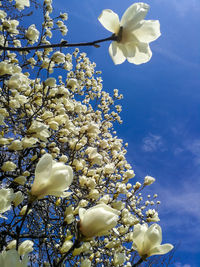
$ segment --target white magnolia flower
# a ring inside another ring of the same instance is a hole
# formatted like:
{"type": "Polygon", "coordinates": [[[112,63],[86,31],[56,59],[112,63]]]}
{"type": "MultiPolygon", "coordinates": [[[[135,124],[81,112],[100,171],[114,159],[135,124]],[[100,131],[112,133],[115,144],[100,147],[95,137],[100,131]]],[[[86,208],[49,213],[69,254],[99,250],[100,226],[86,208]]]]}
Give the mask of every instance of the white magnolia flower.
{"type": "Polygon", "coordinates": [[[3,267],[9,267],[13,266],[18,267],[27,267],[28,265],[28,255],[24,256],[22,260],[20,260],[20,256],[16,250],[12,249],[10,250],[1,252],[0,257],[0,266],[3,267]]]}
{"type": "Polygon", "coordinates": [[[10,33],[14,35],[17,35],[19,32],[17,29],[18,24],[19,26],[19,21],[15,20],[5,19],[2,24],[4,29],[5,29],[10,33]]]}
{"type": "Polygon", "coordinates": [[[113,265],[116,266],[120,266],[121,265],[122,266],[126,260],[126,255],[123,253],[118,253],[118,252],[114,254],[113,265]]]}
{"type": "MultiPolygon", "coordinates": [[[[11,206],[11,202],[12,202],[14,198],[14,194],[12,189],[6,189],[2,188],[4,189],[0,189],[0,213],[3,213],[9,210],[10,210],[11,206]]],[[[1,215],[0,216],[1,217],[6,218],[1,215]]]]}
{"type": "Polygon", "coordinates": [[[144,185],[146,186],[150,185],[155,182],[155,178],[154,178],[150,176],[146,176],[144,179],[144,185]]]}
{"type": "Polygon", "coordinates": [[[31,137],[29,138],[25,136],[22,140],[22,143],[21,141],[23,148],[27,148],[32,147],[38,142],[38,139],[36,138],[31,137]]]}
{"type": "Polygon", "coordinates": [[[56,79],[52,77],[48,77],[50,78],[46,79],[45,84],[47,86],[53,87],[56,86],[56,79]]]}
{"type": "Polygon", "coordinates": [[[146,221],[149,222],[156,222],[160,221],[159,217],[158,216],[158,212],[154,209],[148,209],[150,210],[146,211],[146,217],[147,215],[146,221]]]}
{"type": "Polygon", "coordinates": [[[6,172],[9,171],[15,171],[16,167],[17,168],[16,164],[10,161],[5,161],[7,162],[4,162],[1,168],[2,170],[6,172]]]}
{"type": "MultiPolygon", "coordinates": [[[[30,240],[26,240],[24,241],[19,245],[18,250],[19,255],[22,256],[27,254],[33,251],[33,247],[34,243],[30,240]]],[[[17,241],[15,240],[11,240],[13,241],[9,242],[6,248],[6,250],[16,249],[16,247],[17,241]]]]}
{"type": "Polygon", "coordinates": [[[25,6],[28,7],[30,7],[30,1],[28,0],[16,0],[16,8],[20,10],[23,10],[25,6]]]}
{"type": "Polygon", "coordinates": [[[16,249],[16,247],[17,241],[15,240],[11,240],[13,241],[10,241],[6,247],[6,250],[15,249],[16,249]]]}
{"type": "Polygon", "coordinates": [[[73,242],[69,240],[66,240],[63,244],[61,248],[60,249],[60,253],[67,253],[73,245],[73,242]]]}
{"type": "Polygon", "coordinates": [[[10,63],[6,61],[2,61],[1,63],[0,61],[0,75],[8,74],[12,74],[13,68],[12,69],[12,64],[10,64],[10,63]]]}
{"type": "Polygon", "coordinates": [[[144,20],[145,17],[149,9],[149,5],[144,3],[135,3],[128,8],[123,15],[121,21],[116,13],[109,9],[104,10],[98,18],[101,24],[109,31],[113,33],[117,37],[117,41],[112,42],[109,48],[109,52],[115,64],[121,64],[127,59],[130,63],[139,64],[145,63],[149,61],[152,55],[149,45],[149,43],[157,39],[160,35],[160,24],[158,20],[144,20]]]}
{"type": "Polygon", "coordinates": [[[90,267],[91,265],[91,261],[89,259],[85,258],[85,259],[81,261],[81,263],[80,267],[90,267]]]}
{"type": "Polygon", "coordinates": [[[47,141],[47,139],[50,135],[50,131],[48,131],[49,126],[41,122],[34,120],[28,130],[28,133],[30,133],[34,136],[32,137],[38,138],[43,141],[47,141]]]}
{"type": "Polygon", "coordinates": [[[80,225],[80,230],[83,235],[83,236],[88,237],[101,236],[107,234],[109,230],[110,230],[116,226],[118,221],[120,212],[116,210],[105,204],[99,204],[95,206],[87,210],[86,210],[82,208],[79,209],[80,225]]]}
{"type": "Polygon", "coordinates": [[[26,30],[25,36],[30,42],[32,44],[35,42],[37,42],[39,38],[39,31],[36,29],[35,24],[31,24],[33,25],[29,26],[28,30],[26,30]]]}
{"type": "MultiPolygon", "coordinates": [[[[4,121],[5,117],[1,114],[0,115],[0,125],[4,125],[7,126],[5,122],[4,121]]],[[[2,139],[2,138],[1,137],[1,139],[2,139]]]]}
{"type": "Polygon", "coordinates": [[[162,232],[161,227],[157,224],[153,224],[148,228],[147,224],[139,224],[135,225],[132,237],[133,243],[133,249],[137,250],[140,256],[144,259],[153,255],[160,255],[168,253],[169,251],[173,249],[173,245],[169,244],[167,244],[161,245],[162,239],[162,232]]]}
{"type": "Polygon", "coordinates": [[[24,185],[26,181],[26,177],[24,176],[18,176],[18,177],[14,179],[14,182],[21,185],[24,185]]]}
{"type": "Polygon", "coordinates": [[[68,190],[68,189],[72,182],[73,178],[73,171],[71,167],[66,165],[65,164],[61,162],[57,162],[53,160],[51,155],[50,154],[46,154],[42,156],[42,157],[39,161],[36,166],[34,183],[33,184],[31,190],[31,194],[39,199],[42,198],[47,195],[52,195],[56,196],[65,197],[69,195],[70,193],[64,191],[68,190]]]}
{"type": "Polygon", "coordinates": [[[30,240],[25,240],[25,241],[21,243],[18,249],[18,252],[20,256],[27,254],[33,251],[33,247],[34,243],[30,240]]]}
{"type": "Polygon", "coordinates": [[[60,51],[56,51],[52,56],[52,60],[56,63],[60,64],[61,63],[65,63],[65,54],[61,53],[60,51]]]}
{"type": "Polygon", "coordinates": [[[24,196],[21,191],[16,191],[18,192],[14,193],[14,197],[13,202],[15,207],[16,207],[24,200],[24,196]]]}

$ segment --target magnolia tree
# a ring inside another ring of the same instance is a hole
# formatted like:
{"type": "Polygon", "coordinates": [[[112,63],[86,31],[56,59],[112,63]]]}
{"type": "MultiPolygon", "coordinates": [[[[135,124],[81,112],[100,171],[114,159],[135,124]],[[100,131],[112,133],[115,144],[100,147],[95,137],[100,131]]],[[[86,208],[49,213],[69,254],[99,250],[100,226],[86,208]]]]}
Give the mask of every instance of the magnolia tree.
{"type": "Polygon", "coordinates": [[[157,224],[159,217],[155,208],[159,203],[156,196],[145,196],[143,190],[155,181],[154,177],[146,176],[142,183],[135,180],[133,169],[126,159],[127,147],[117,136],[113,128],[115,123],[122,123],[120,116],[121,107],[118,101],[123,97],[116,88],[112,94],[104,91],[100,71],[95,71],[95,63],[91,62],[85,53],[80,53],[77,47],[89,45],[98,47],[100,42],[111,41],[109,52],[115,64],[120,64],[127,59],[130,63],[139,64],[149,61],[152,55],[149,44],[160,36],[159,21],[144,20],[149,6],[143,3],[135,3],[128,8],[120,21],[117,14],[110,10],[104,10],[99,17],[100,23],[113,34],[110,37],[87,43],[71,44],[61,38],[67,34],[67,27],[64,22],[69,17],[66,13],[53,14],[52,0],[45,0],[42,5],[36,1],[22,0],[5,0],[1,2],[0,18],[1,22],[0,29],[0,80],[1,84],[0,109],[0,177],[1,181],[0,198],[0,266],[83,266],[136,266],[146,261],[153,255],[164,255],[174,247],[170,244],[162,244],[162,228],[157,224]],[[41,10],[42,25],[37,25],[29,23],[35,11],[41,10]],[[52,31],[61,41],[56,43],[51,43],[52,31]]]}

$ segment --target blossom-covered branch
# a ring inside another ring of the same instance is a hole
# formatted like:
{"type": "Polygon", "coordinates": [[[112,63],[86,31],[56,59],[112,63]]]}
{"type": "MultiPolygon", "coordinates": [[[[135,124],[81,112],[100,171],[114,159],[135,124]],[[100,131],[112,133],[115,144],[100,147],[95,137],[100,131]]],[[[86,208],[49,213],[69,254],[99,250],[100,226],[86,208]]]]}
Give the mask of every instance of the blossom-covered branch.
{"type": "Polygon", "coordinates": [[[31,266],[60,266],[66,264],[77,267],[106,266],[126,267],[137,266],[153,255],[164,255],[174,248],[171,244],[162,244],[162,228],[157,224],[160,220],[157,207],[160,203],[157,194],[149,195],[145,193],[146,187],[152,186],[156,179],[148,175],[143,178],[136,178],[133,168],[126,157],[128,144],[116,135],[115,125],[122,122],[120,115],[122,108],[119,102],[123,97],[116,88],[110,94],[104,89],[100,71],[96,70],[96,64],[89,59],[85,53],[81,53],[77,47],[90,45],[98,47],[101,42],[112,41],[109,50],[115,65],[127,60],[132,63],[139,64],[149,61],[152,54],[148,44],[160,35],[159,21],[144,21],[149,5],[142,3],[135,3],[126,10],[120,22],[117,14],[110,10],[104,10],[98,19],[102,25],[113,33],[110,37],[89,43],[69,44],[65,41],[55,42],[52,35],[53,31],[57,33],[56,37],[67,34],[67,27],[63,22],[68,18],[66,13],[55,14],[52,19],[52,0],[45,0],[41,15],[43,20],[41,25],[30,24],[23,16],[23,10],[29,8],[34,11],[31,5],[36,0],[2,0],[0,14],[0,128],[0,266],[12,266],[14,261],[16,266],[24,267],[31,266]],[[76,46],[74,50],[67,53],[53,50],[53,48],[76,46]],[[54,45],[49,40],[54,40],[54,45]]]}

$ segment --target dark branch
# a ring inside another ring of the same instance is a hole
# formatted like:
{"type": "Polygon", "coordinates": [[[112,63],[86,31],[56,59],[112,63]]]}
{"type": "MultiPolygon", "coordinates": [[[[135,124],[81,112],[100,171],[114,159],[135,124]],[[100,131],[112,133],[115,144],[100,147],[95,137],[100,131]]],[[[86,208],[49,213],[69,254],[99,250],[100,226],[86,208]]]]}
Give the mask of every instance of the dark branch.
{"type": "Polygon", "coordinates": [[[137,263],[133,264],[132,267],[136,267],[144,261],[142,260],[144,259],[140,258],[137,263]]]}
{"type": "Polygon", "coordinates": [[[66,47],[73,47],[86,46],[90,46],[99,47],[98,43],[104,42],[107,41],[118,41],[118,35],[117,37],[114,33],[113,35],[107,38],[102,39],[91,42],[73,43],[67,43],[67,41],[62,41],[61,43],[55,44],[41,45],[29,47],[8,47],[0,46],[0,50],[7,51],[13,51],[24,52],[28,52],[31,50],[45,49],[49,48],[66,47]]]}

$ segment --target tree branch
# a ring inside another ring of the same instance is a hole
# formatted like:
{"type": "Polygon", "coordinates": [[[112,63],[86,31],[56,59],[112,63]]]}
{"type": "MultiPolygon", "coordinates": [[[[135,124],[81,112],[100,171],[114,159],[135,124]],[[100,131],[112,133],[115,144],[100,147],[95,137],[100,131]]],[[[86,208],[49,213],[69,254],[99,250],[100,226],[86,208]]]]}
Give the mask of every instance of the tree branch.
{"type": "Polygon", "coordinates": [[[138,261],[137,263],[136,261],[136,263],[132,265],[132,267],[136,267],[143,262],[143,259],[141,257],[138,261]]]}
{"type": "Polygon", "coordinates": [[[67,41],[62,41],[61,43],[55,44],[41,45],[29,47],[8,47],[0,46],[0,50],[7,51],[28,52],[31,50],[45,49],[49,48],[66,47],[71,47],[86,46],[90,46],[99,47],[98,43],[104,42],[107,41],[118,41],[118,35],[117,37],[114,33],[113,35],[107,38],[102,39],[90,42],[74,43],[67,43],[67,41]]]}

